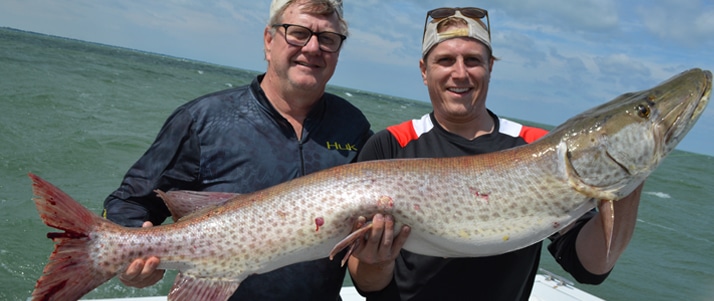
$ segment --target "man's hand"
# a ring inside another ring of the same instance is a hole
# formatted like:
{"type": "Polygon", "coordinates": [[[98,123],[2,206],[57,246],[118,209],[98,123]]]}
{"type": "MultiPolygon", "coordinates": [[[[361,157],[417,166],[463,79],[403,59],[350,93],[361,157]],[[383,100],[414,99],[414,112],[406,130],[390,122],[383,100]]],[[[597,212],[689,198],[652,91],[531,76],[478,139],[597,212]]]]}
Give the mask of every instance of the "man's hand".
{"type": "Polygon", "coordinates": [[[372,219],[372,227],[370,231],[359,245],[353,252],[348,264],[348,268],[355,283],[360,289],[367,292],[380,290],[386,287],[391,281],[396,258],[409,235],[410,229],[407,225],[403,226],[398,233],[395,233],[393,216],[388,215],[384,216],[380,214],[376,214],[372,219]]]}
{"type": "Polygon", "coordinates": [[[353,252],[352,256],[358,258],[360,262],[372,265],[388,265],[392,263],[398,255],[408,236],[409,226],[403,226],[402,229],[395,233],[393,216],[389,215],[376,214],[373,218],[371,231],[367,234],[357,249],[353,252]]]}
{"type": "MultiPolygon", "coordinates": [[[[158,257],[153,256],[146,258],[136,258],[123,273],[119,277],[120,280],[124,285],[132,287],[142,288],[150,286],[156,283],[163,278],[165,270],[157,270],[160,260],[158,257]]],[[[152,227],[153,225],[150,221],[146,221],[141,227],[152,227]]]]}

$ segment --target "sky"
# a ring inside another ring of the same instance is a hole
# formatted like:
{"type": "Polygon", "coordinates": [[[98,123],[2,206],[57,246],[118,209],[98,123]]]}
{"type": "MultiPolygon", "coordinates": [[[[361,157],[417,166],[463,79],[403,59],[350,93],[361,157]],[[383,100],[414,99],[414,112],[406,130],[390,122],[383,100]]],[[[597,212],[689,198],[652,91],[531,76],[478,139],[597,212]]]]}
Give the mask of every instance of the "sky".
{"type": "MultiPolygon", "coordinates": [[[[342,49],[337,69],[329,84],[338,86],[428,102],[427,90],[422,81],[418,66],[425,13],[432,8],[478,6],[489,10],[494,54],[499,58],[494,67],[486,106],[499,115],[556,126],[579,113],[624,93],[648,89],[676,74],[692,68],[714,69],[714,2],[707,0],[531,0],[465,1],[344,0],[344,13],[349,25],[349,36],[342,49]]],[[[270,0],[204,0],[3,0],[0,6],[0,26],[152,52],[256,71],[264,71],[262,32],[267,22],[270,0]]],[[[714,156],[714,108],[710,105],[687,137],[679,145],[677,149],[714,156]]]]}

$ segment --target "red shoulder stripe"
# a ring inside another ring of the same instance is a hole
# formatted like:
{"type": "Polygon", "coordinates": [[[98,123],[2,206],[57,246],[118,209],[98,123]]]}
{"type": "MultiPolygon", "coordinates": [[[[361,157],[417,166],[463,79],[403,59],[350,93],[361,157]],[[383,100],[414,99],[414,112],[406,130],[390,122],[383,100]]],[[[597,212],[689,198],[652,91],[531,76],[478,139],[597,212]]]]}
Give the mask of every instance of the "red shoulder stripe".
{"type": "Polygon", "coordinates": [[[418,136],[414,128],[411,120],[399,124],[387,127],[387,129],[392,135],[397,140],[401,147],[405,147],[410,141],[417,140],[418,136]]]}
{"type": "Polygon", "coordinates": [[[530,144],[531,143],[542,137],[548,133],[548,131],[546,130],[534,127],[527,126],[523,126],[521,129],[519,136],[523,138],[526,142],[530,144]]]}

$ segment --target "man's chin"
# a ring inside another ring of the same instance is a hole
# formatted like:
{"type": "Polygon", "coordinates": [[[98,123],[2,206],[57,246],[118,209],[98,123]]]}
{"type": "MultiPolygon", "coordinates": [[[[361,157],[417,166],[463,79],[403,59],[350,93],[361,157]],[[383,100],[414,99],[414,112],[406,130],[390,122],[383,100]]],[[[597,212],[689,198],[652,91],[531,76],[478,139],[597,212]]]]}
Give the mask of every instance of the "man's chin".
{"type": "Polygon", "coordinates": [[[311,90],[320,89],[324,87],[325,83],[317,78],[313,76],[308,76],[302,75],[291,78],[291,82],[294,87],[305,90],[311,90]]]}

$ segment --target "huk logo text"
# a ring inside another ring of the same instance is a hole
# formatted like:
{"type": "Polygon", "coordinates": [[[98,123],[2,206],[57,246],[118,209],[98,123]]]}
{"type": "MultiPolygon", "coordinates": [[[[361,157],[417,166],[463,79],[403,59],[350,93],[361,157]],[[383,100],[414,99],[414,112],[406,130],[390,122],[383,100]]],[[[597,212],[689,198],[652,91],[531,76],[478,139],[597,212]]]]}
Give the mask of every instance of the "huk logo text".
{"type": "Polygon", "coordinates": [[[337,142],[332,143],[328,141],[326,144],[328,150],[334,149],[335,150],[357,151],[358,149],[353,145],[349,143],[343,145],[337,142]]]}

